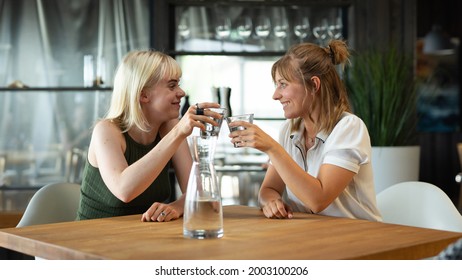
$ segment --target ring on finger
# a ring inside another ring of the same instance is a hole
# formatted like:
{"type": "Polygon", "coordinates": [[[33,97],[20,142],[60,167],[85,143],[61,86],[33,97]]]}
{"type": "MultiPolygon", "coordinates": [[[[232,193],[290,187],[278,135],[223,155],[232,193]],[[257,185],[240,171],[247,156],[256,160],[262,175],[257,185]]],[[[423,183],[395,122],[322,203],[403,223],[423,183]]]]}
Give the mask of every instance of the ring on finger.
{"type": "Polygon", "coordinates": [[[204,115],[204,109],[199,107],[199,105],[200,104],[196,103],[196,115],[204,115]]]}
{"type": "Polygon", "coordinates": [[[163,211],[162,213],[161,211],[160,216],[166,216],[166,215],[163,211]]]}

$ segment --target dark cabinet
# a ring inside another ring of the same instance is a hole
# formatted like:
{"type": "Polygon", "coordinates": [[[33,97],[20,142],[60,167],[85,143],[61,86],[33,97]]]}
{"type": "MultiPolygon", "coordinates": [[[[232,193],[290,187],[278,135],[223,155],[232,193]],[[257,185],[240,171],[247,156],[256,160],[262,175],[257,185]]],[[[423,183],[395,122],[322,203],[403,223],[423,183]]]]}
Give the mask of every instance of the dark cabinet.
{"type": "Polygon", "coordinates": [[[298,42],[314,42],[324,44],[331,38],[347,38],[351,23],[350,18],[352,5],[352,1],[168,1],[164,3],[154,3],[152,29],[153,46],[157,49],[161,49],[173,55],[184,55],[188,54],[203,55],[221,55],[219,54],[246,56],[277,56],[282,54],[289,46],[298,42]],[[160,40],[158,34],[167,34],[160,40]],[[159,16],[161,10],[163,15],[159,16]]]}
{"type": "MultiPolygon", "coordinates": [[[[342,20],[342,35],[355,50],[362,50],[372,47],[386,47],[391,41],[407,52],[413,52],[415,47],[416,31],[416,0],[402,1],[378,0],[374,1],[362,0],[277,0],[243,1],[236,0],[226,1],[204,0],[168,0],[166,1],[152,1],[151,6],[152,16],[151,27],[151,44],[154,48],[174,54],[185,51],[178,40],[189,39],[195,36],[199,38],[208,38],[215,42],[214,46],[219,47],[219,38],[214,35],[216,24],[215,19],[225,15],[230,18],[231,24],[235,26],[231,32],[230,37],[224,40],[229,43],[233,42],[238,43],[242,42],[236,29],[240,16],[250,16],[255,22],[262,13],[274,18],[287,16],[291,34],[284,38],[286,46],[298,41],[293,29],[299,13],[309,18],[312,30],[324,17],[331,21],[336,15],[340,15],[342,20]],[[207,25],[206,29],[194,30],[183,30],[184,39],[177,30],[181,17],[192,10],[200,11],[203,26],[207,25]]],[[[272,54],[266,52],[280,52],[276,45],[266,42],[269,47],[265,50],[259,50],[259,55],[272,54]]],[[[256,39],[255,29],[253,33],[247,43],[252,44],[256,39]]],[[[219,53],[220,49],[214,47],[213,50],[205,50],[206,53],[219,53]]],[[[310,38],[304,40],[314,41],[315,37],[312,33],[310,38]]],[[[227,54],[233,54],[236,50],[228,49],[227,54]]],[[[244,54],[238,51],[240,55],[251,55],[249,50],[244,54]]],[[[270,37],[275,37],[274,33],[270,37]]]]}

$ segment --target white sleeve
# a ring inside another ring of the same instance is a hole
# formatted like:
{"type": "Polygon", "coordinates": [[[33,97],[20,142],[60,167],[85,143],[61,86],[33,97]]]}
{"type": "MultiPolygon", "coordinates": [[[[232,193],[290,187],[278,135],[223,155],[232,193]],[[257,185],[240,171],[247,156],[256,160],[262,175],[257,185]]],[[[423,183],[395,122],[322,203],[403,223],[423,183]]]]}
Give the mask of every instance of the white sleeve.
{"type": "Polygon", "coordinates": [[[326,141],[326,146],[324,152],[325,154],[323,163],[333,164],[347,169],[356,173],[359,171],[360,165],[370,162],[371,147],[369,134],[367,128],[362,120],[355,115],[349,114],[341,119],[337,124],[332,132],[326,141]]]}

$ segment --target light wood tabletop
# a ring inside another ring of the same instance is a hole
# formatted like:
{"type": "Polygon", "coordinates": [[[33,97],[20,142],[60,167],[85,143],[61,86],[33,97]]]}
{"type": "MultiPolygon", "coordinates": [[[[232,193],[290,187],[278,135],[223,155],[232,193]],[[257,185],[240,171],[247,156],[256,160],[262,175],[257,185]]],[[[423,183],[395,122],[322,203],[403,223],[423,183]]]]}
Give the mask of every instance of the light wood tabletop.
{"type": "Polygon", "coordinates": [[[224,237],[220,239],[197,240],[184,238],[182,232],[182,219],[166,223],[152,222],[148,223],[140,221],[142,215],[137,215],[100,219],[31,226],[20,228],[0,229],[0,246],[23,253],[48,259],[163,259],[167,260],[182,259],[233,259],[237,260],[254,259],[319,259],[323,260],[342,259],[420,259],[435,256],[448,245],[462,237],[462,233],[442,231],[360,220],[330,217],[295,212],[293,219],[266,219],[260,209],[246,206],[224,206],[224,237]]]}

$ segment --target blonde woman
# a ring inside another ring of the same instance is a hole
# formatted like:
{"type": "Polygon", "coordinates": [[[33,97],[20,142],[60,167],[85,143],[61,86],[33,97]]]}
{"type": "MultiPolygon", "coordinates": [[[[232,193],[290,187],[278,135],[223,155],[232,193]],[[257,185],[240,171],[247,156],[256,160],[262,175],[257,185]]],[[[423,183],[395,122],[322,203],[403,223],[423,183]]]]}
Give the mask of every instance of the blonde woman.
{"type": "Polygon", "coordinates": [[[173,220],[182,216],[187,182],[192,162],[186,139],[192,132],[194,127],[205,128],[201,121],[216,124],[209,116],[220,118],[219,114],[202,108],[219,107],[217,103],[203,103],[191,106],[179,121],[180,100],[186,95],[179,85],[182,72],[176,61],[168,55],[155,51],[132,51],[124,57],[116,72],[110,108],[104,118],[96,123],[93,130],[81,188],[81,199],[77,218],[80,220],[143,213],[141,221],[157,221],[161,222],[173,220]],[[174,169],[182,194],[178,200],[168,203],[170,192],[169,171],[170,165],[174,169]]]}
{"type": "Polygon", "coordinates": [[[368,131],[361,119],[351,113],[345,88],[334,66],[347,63],[349,53],[346,43],[340,40],[334,40],[326,47],[305,43],[294,46],[272,66],[272,77],[276,87],[272,98],[281,103],[284,115],[288,119],[281,129],[278,143],[256,125],[239,122],[235,124],[246,126],[246,130],[231,132],[232,143],[240,143],[240,146],[255,148],[269,155],[270,163],[259,193],[260,206],[267,218],[292,218],[294,211],[313,213],[324,215],[381,221],[381,217],[376,204],[371,161],[371,146],[368,131]]]}

